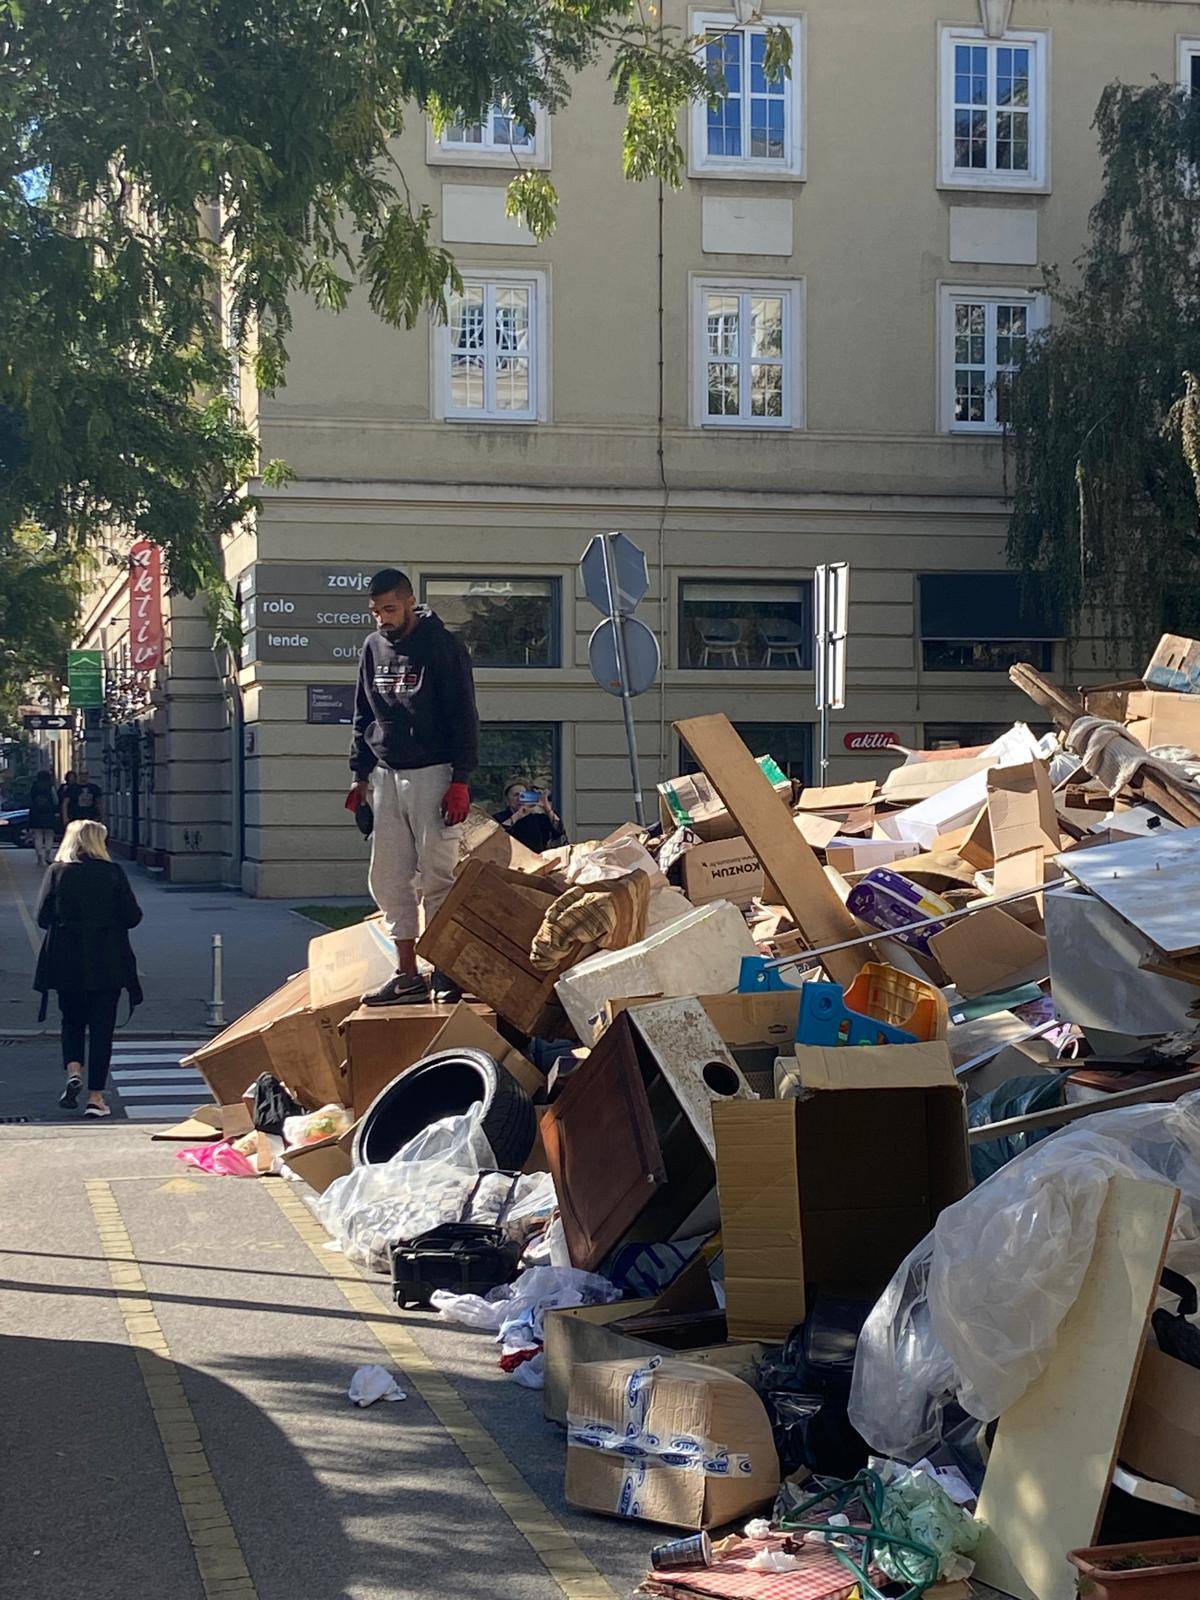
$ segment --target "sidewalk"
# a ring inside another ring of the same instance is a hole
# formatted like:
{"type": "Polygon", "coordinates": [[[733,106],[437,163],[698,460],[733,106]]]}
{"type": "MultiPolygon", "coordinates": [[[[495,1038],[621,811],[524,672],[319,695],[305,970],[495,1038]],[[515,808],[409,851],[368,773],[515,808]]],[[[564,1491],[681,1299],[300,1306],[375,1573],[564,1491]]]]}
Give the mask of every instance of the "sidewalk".
{"type": "MultiPolygon", "coordinates": [[[[145,915],[132,937],[146,999],[133,1017],[132,1030],[143,1034],[193,1037],[207,1033],[208,1004],[211,991],[211,945],[214,932],[222,935],[224,958],[224,1016],[230,1022],[306,964],[308,940],[324,931],[283,902],[256,900],[217,886],[174,886],[155,880],[138,867],[124,864],[145,915]]],[[[38,998],[30,988],[41,936],[33,921],[42,875],[31,851],[4,849],[0,851],[0,1035],[37,1029],[38,998]]],[[[58,1014],[53,1008],[44,1026],[56,1032],[58,1014]]]]}

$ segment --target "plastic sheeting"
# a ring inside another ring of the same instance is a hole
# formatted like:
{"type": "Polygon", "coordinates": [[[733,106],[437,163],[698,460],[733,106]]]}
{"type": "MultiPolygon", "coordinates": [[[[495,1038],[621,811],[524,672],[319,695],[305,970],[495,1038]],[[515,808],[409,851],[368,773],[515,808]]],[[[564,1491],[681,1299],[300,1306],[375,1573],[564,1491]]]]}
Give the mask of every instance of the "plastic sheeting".
{"type": "Polygon", "coordinates": [[[1195,1264],[1200,1220],[1200,1091],[1169,1105],[1151,1104],[1098,1113],[1024,1152],[940,1216],[932,1233],[903,1262],[868,1318],[859,1341],[849,1407],[850,1421],[877,1452],[910,1462],[930,1451],[940,1437],[943,1408],[953,1399],[980,1421],[992,1421],[1016,1401],[1045,1368],[1055,1348],[1059,1326],[1078,1293],[1094,1247],[1098,1217],[1112,1176],[1169,1182],[1182,1192],[1167,1261],[1182,1271],[1195,1264]]]}
{"type": "MultiPolygon", "coordinates": [[[[447,1319],[477,1330],[494,1331],[504,1355],[544,1344],[544,1316],[547,1311],[558,1308],[609,1303],[620,1298],[620,1292],[606,1278],[571,1267],[539,1266],[523,1272],[513,1283],[495,1287],[484,1297],[435,1290],[430,1300],[434,1308],[447,1319]]],[[[525,1387],[540,1388],[545,1383],[541,1356],[515,1367],[512,1376],[525,1387]]]]}
{"type": "MultiPolygon", "coordinates": [[[[423,1130],[386,1163],[366,1164],[330,1184],[316,1205],[317,1216],[354,1264],[385,1275],[390,1272],[390,1247],[402,1241],[410,1241],[442,1223],[463,1220],[494,1224],[512,1189],[511,1175],[491,1171],[495,1159],[480,1125],[482,1107],[477,1105],[464,1115],[444,1119],[423,1130]],[[465,1218],[463,1213],[480,1173],[485,1173],[465,1218]]],[[[520,1176],[505,1222],[512,1225],[512,1237],[519,1240],[546,1215],[546,1174],[520,1176]]]]}

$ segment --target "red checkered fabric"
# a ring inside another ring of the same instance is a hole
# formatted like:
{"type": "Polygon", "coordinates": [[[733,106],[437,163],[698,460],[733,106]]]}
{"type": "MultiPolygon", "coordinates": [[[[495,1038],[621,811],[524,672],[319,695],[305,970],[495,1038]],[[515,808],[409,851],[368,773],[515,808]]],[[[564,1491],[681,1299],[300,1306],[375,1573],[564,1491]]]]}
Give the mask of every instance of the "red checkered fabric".
{"type": "Polygon", "coordinates": [[[689,1600],[692,1596],[715,1600],[846,1600],[855,1588],[855,1580],[832,1552],[819,1546],[806,1546],[800,1555],[803,1566],[786,1574],[747,1570],[749,1561],[763,1548],[779,1548],[786,1542],[780,1535],[761,1540],[742,1540],[713,1568],[660,1570],[649,1576],[639,1593],[668,1596],[689,1600]]]}

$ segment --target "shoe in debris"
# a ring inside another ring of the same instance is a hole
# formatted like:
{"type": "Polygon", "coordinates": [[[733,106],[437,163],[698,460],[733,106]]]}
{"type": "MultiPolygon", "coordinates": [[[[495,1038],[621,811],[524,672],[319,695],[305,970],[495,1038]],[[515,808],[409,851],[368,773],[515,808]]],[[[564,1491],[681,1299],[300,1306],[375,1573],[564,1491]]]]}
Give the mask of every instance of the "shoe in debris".
{"type": "Polygon", "coordinates": [[[429,987],[421,975],[396,972],[384,983],[375,989],[364,993],[360,999],[364,1006],[424,1003],[429,999],[429,987]]]}

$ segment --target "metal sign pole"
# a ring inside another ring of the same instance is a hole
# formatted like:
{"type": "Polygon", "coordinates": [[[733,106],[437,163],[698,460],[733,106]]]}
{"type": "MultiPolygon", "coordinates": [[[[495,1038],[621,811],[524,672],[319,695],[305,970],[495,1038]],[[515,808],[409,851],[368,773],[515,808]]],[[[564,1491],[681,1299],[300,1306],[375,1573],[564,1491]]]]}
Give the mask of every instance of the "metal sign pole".
{"type": "Polygon", "coordinates": [[[614,631],[614,645],[620,682],[621,698],[636,821],[641,828],[645,826],[644,805],[628,671],[623,634],[623,620],[619,612],[618,590],[611,543],[611,534],[603,536],[603,545],[610,621],[614,631]]]}

